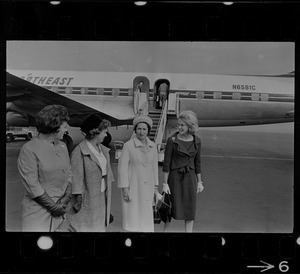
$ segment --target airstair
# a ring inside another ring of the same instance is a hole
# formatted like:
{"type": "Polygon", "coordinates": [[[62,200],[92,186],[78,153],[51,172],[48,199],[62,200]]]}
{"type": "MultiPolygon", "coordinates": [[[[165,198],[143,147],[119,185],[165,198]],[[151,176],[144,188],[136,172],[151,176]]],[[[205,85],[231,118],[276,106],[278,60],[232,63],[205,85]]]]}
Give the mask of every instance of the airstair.
{"type": "Polygon", "coordinates": [[[163,106],[162,110],[157,109],[149,111],[148,114],[151,118],[153,121],[153,126],[148,137],[156,144],[158,153],[159,161],[159,162],[163,162],[164,154],[165,143],[163,143],[163,140],[165,136],[165,131],[167,119],[167,101],[166,101],[163,106]]]}
{"type": "Polygon", "coordinates": [[[163,141],[165,137],[165,131],[167,119],[167,109],[168,103],[167,100],[164,104],[162,109],[157,109],[148,111],[148,116],[150,116],[153,121],[153,126],[148,137],[156,144],[158,153],[158,161],[160,164],[163,163],[164,155],[165,143],[163,143],[163,141]]]}
{"type": "Polygon", "coordinates": [[[152,119],[153,123],[153,125],[149,134],[148,135],[149,139],[155,142],[155,138],[157,134],[158,129],[162,111],[161,109],[157,110],[152,110],[148,112],[148,116],[152,119]]]}

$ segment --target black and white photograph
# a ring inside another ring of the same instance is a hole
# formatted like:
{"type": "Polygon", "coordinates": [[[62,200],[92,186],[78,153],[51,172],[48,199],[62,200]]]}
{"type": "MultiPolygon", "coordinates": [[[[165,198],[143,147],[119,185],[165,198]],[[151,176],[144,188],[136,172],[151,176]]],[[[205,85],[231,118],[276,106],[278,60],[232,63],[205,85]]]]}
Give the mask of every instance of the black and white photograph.
{"type": "Polygon", "coordinates": [[[7,232],[77,232],[217,233],[292,233],[294,226],[294,148],[295,42],[264,42],[118,41],[92,41],[8,40],[6,44],[6,159],[5,227],[7,232]]]}

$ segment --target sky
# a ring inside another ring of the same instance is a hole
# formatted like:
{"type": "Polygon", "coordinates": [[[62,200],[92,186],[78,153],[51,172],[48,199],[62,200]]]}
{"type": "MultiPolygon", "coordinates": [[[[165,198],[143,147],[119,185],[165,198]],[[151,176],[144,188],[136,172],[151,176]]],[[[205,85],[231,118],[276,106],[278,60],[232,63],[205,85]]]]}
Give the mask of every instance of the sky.
{"type": "Polygon", "coordinates": [[[132,72],[147,72],[217,74],[252,75],[277,75],[289,73],[295,70],[295,45],[291,42],[155,42],[85,41],[7,41],[7,68],[25,70],[50,70],[93,71],[132,72]]]}

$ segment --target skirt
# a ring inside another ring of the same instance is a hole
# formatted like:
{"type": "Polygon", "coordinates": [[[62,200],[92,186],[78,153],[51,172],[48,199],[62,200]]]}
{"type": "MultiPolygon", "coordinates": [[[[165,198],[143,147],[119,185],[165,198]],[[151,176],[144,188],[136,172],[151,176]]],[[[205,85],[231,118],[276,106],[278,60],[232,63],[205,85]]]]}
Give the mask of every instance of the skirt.
{"type": "Polygon", "coordinates": [[[197,195],[196,197],[197,187],[197,178],[194,170],[190,170],[186,173],[181,173],[178,168],[170,171],[168,179],[168,183],[171,193],[172,210],[171,214],[174,219],[183,220],[194,220],[196,212],[196,201],[197,195]]]}

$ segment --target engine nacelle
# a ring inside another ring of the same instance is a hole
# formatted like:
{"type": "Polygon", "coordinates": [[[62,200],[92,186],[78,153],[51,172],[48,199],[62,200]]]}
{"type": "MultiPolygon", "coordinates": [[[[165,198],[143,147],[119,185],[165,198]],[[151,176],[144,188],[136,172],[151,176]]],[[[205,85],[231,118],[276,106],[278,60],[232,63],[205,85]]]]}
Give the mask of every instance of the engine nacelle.
{"type": "Polygon", "coordinates": [[[6,122],[8,126],[25,127],[29,126],[28,120],[28,116],[26,115],[21,114],[16,112],[8,111],[6,114],[6,122]]]}

